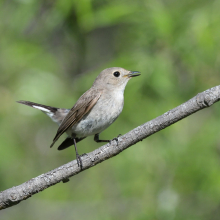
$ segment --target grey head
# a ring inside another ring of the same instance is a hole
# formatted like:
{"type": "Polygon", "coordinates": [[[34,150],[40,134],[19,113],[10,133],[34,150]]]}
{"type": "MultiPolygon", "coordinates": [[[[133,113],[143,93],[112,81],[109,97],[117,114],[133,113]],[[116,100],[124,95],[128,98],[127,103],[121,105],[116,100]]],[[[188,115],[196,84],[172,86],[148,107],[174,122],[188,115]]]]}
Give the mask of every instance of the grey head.
{"type": "Polygon", "coordinates": [[[138,76],[140,75],[138,71],[130,71],[120,67],[111,67],[113,68],[108,68],[103,70],[98,76],[95,80],[93,84],[93,87],[98,88],[110,90],[116,90],[114,89],[124,90],[127,83],[132,77],[138,76]]]}

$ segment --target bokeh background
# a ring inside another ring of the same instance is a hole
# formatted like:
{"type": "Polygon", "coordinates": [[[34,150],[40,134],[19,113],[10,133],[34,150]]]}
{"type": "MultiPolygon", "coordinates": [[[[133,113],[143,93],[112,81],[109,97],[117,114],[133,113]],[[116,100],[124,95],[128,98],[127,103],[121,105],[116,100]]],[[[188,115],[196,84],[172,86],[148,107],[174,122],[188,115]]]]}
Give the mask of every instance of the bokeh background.
{"type": "MultiPolygon", "coordinates": [[[[75,102],[92,84],[95,78],[102,69],[114,66],[119,66],[131,70],[139,70],[143,75],[131,80],[126,87],[124,110],[115,123],[102,133],[102,139],[110,139],[125,133],[141,124],[158,116],[184,102],[199,93],[220,83],[220,1],[216,0],[186,0],[182,1],[164,0],[76,0],[69,1],[58,0],[6,0],[0,2],[0,175],[0,191],[12,187],[75,159],[74,147],[61,152],[56,150],[57,144],[53,149],[48,149],[58,127],[40,111],[16,103],[15,100],[27,100],[56,107],[71,108],[75,102]]],[[[60,183],[15,206],[0,212],[0,220],[76,219],[107,220],[115,219],[186,220],[219,220],[220,211],[220,102],[193,115],[131,147],[119,155],[74,177],[66,184],[60,183]]],[[[77,144],[80,154],[92,151],[101,145],[94,142],[92,136],[77,144]]]]}

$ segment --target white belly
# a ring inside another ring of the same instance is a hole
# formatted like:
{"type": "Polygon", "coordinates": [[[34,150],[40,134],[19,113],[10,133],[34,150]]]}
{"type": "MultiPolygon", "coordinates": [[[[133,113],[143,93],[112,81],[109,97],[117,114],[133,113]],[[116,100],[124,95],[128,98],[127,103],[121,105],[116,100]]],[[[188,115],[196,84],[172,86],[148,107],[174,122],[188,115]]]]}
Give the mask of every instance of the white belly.
{"type": "Polygon", "coordinates": [[[113,94],[106,96],[108,97],[101,96],[101,97],[96,104],[91,110],[88,115],[84,116],[80,121],[80,122],[73,126],[72,129],[67,132],[69,136],[74,132],[75,136],[79,138],[97,134],[98,133],[100,133],[108,127],[115,121],[122,111],[124,102],[123,92],[121,93],[113,94]]]}

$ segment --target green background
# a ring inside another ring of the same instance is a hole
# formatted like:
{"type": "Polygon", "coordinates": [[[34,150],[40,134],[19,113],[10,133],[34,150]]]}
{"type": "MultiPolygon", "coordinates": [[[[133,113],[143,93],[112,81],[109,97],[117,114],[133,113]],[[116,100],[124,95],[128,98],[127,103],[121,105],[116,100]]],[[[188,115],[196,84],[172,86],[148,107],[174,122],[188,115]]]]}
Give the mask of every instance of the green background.
{"type": "MultiPolygon", "coordinates": [[[[108,67],[119,66],[127,69],[140,71],[142,75],[131,80],[126,87],[124,109],[117,121],[101,134],[101,138],[110,139],[126,132],[160,115],[193,97],[198,93],[219,84],[220,56],[220,1],[190,0],[179,1],[169,0],[73,0],[69,1],[59,0],[6,0],[0,2],[0,175],[0,191],[20,184],[30,179],[75,159],[74,147],[61,152],[56,150],[57,145],[51,149],[49,147],[58,127],[40,111],[16,103],[15,100],[27,100],[56,107],[71,108],[78,98],[89,88],[100,71],[108,67]]],[[[116,219],[183,220],[218,220],[220,215],[220,102],[197,113],[131,147],[119,155],[72,178],[67,184],[60,183],[15,206],[0,212],[0,220],[76,219],[107,220],[116,219]]],[[[92,136],[77,144],[80,154],[92,151],[102,145],[93,141],[92,136]]]]}

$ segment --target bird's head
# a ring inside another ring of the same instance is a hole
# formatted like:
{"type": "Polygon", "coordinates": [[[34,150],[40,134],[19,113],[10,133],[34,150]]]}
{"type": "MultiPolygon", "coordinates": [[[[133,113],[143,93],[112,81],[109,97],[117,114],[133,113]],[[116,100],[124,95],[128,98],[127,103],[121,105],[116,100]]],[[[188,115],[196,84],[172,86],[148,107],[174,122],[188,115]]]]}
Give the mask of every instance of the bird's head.
{"type": "Polygon", "coordinates": [[[113,68],[108,68],[103,70],[98,76],[95,81],[93,85],[99,88],[105,88],[111,90],[119,89],[124,90],[127,83],[132,77],[135,77],[140,75],[140,72],[136,71],[130,71],[120,67],[111,67],[113,68]]]}

